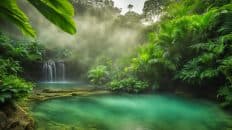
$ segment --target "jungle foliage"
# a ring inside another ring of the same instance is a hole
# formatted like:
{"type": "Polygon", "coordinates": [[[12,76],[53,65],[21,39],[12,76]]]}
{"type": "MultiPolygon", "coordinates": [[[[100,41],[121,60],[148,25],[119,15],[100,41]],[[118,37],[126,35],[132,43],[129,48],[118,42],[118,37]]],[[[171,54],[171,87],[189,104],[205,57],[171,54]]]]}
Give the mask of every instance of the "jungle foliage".
{"type": "Polygon", "coordinates": [[[174,88],[180,85],[188,87],[189,86],[197,88],[201,87],[201,91],[207,91],[206,87],[214,88],[218,91],[218,95],[214,95],[215,99],[217,97],[224,102],[222,105],[227,106],[232,104],[232,49],[232,21],[232,5],[230,0],[225,0],[221,1],[217,0],[212,1],[190,0],[183,0],[176,2],[172,2],[163,9],[164,11],[160,21],[156,23],[152,26],[153,30],[149,32],[149,39],[147,44],[145,44],[138,48],[138,52],[136,56],[132,57],[129,63],[123,67],[119,73],[121,74],[110,81],[108,86],[113,90],[118,90],[127,91],[133,89],[137,92],[142,91],[146,88],[174,88]],[[135,79],[139,81],[138,83],[131,79],[135,79]],[[132,87],[138,85],[141,87],[132,87]]]}
{"type": "Polygon", "coordinates": [[[0,103],[2,103],[12,101],[16,101],[25,98],[31,91],[34,85],[30,82],[28,82],[22,78],[23,67],[22,64],[24,62],[30,63],[31,62],[38,61],[42,60],[43,47],[36,42],[35,41],[25,40],[15,40],[9,37],[2,33],[0,33],[0,50],[1,54],[0,59],[0,103]]]}
{"type": "Polygon", "coordinates": [[[88,77],[93,84],[99,85],[103,85],[107,82],[109,75],[109,73],[106,66],[102,65],[98,65],[100,66],[96,66],[95,68],[90,69],[90,71],[88,73],[88,77]]]}
{"type": "MultiPolygon", "coordinates": [[[[28,40],[16,40],[11,38],[0,32],[0,93],[0,103],[15,101],[21,99],[25,97],[29,94],[32,89],[34,85],[32,83],[28,82],[22,78],[21,79],[24,66],[23,64],[27,63],[37,62],[42,60],[42,56],[44,52],[44,48],[36,41],[28,40]]],[[[72,4],[67,0],[35,0],[37,1],[32,0],[28,0],[38,11],[50,21],[54,24],[59,27],[66,32],[72,34],[76,33],[76,30],[74,21],[72,18],[74,15],[74,10],[72,4]]],[[[0,4],[0,17],[13,23],[20,29],[23,34],[34,37],[36,36],[36,34],[30,23],[29,19],[19,7],[16,0],[3,0],[0,4]]]]}

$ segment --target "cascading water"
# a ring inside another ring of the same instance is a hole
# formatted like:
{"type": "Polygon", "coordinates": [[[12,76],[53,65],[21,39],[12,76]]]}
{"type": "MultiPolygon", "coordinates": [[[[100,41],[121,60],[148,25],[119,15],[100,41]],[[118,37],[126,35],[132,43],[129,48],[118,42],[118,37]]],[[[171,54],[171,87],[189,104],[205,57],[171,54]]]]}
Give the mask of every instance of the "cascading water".
{"type": "Polygon", "coordinates": [[[65,81],[65,65],[63,61],[58,61],[57,64],[57,68],[59,68],[58,71],[57,77],[58,76],[57,78],[59,78],[56,80],[65,81]]]}
{"type": "Polygon", "coordinates": [[[65,79],[65,65],[63,61],[60,61],[56,62],[52,60],[47,60],[49,61],[44,62],[43,66],[43,70],[44,80],[50,82],[60,81],[64,81],[65,79]]]}

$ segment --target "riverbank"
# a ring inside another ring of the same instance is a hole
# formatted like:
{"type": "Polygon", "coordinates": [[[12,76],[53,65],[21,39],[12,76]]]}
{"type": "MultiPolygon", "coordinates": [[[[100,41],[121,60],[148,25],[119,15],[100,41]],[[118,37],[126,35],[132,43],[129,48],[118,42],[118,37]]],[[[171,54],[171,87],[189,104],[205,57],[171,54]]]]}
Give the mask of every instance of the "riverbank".
{"type": "Polygon", "coordinates": [[[49,89],[38,89],[34,90],[32,95],[28,98],[31,100],[34,101],[43,101],[51,99],[64,97],[79,96],[83,96],[81,97],[86,96],[97,95],[110,94],[111,92],[105,89],[88,88],[78,88],[74,89],[69,89],[65,90],[59,89],[61,90],[49,89]]]}
{"type": "Polygon", "coordinates": [[[101,95],[75,96],[54,99],[35,102],[32,106],[32,114],[36,122],[36,127],[38,130],[53,129],[69,129],[78,130],[82,129],[101,130],[113,130],[144,129],[151,130],[155,129],[159,130],[164,129],[171,129],[175,130],[186,129],[202,129],[206,130],[217,129],[228,129],[232,128],[231,123],[230,116],[218,107],[217,105],[207,101],[201,100],[190,100],[172,95],[158,94],[107,94],[101,95]]]}
{"type": "Polygon", "coordinates": [[[18,104],[9,103],[5,103],[0,105],[0,130],[34,130],[34,121],[33,119],[28,112],[24,107],[18,104]]]}

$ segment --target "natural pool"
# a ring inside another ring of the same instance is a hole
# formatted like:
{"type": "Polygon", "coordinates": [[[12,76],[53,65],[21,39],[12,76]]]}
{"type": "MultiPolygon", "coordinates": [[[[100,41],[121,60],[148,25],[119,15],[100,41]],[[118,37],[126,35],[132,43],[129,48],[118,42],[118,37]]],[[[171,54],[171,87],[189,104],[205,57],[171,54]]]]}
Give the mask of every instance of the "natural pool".
{"type": "Polygon", "coordinates": [[[223,130],[227,128],[232,129],[229,125],[231,122],[227,114],[214,104],[205,101],[193,100],[188,100],[173,96],[152,94],[148,95],[126,95],[128,94],[118,95],[108,94],[106,95],[99,95],[83,97],[70,97],[54,99],[35,103],[32,107],[32,114],[36,120],[36,126],[38,130],[223,130]]]}

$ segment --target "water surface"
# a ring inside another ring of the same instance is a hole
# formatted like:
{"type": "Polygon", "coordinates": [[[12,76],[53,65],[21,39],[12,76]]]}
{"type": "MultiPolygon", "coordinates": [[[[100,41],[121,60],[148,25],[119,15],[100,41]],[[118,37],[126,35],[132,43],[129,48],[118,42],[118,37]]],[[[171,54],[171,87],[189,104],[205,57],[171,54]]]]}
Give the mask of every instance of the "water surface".
{"type": "Polygon", "coordinates": [[[164,95],[104,95],[100,96],[78,97],[72,97],[56,99],[46,101],[34,104],[32,108],[32,111],[37,123],[37,129],[44,130],[51,130],[55,129],[60,130],[64,129],[71,130],[223,130],[229,127],[230,121],[228,115],[215,105],[204,101],[195,101],[185,100],[174,96],[164,95]]]}

